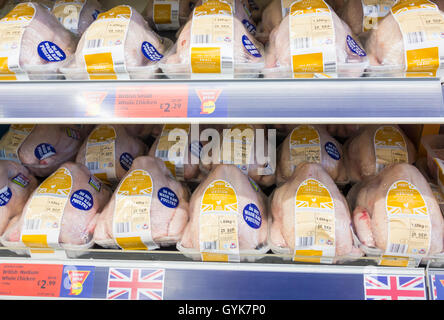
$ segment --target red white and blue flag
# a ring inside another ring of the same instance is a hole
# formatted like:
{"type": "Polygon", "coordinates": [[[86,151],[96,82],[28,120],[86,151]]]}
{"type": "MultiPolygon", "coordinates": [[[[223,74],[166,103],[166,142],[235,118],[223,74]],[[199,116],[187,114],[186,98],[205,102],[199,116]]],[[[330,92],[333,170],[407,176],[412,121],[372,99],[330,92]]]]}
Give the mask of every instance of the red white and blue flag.
{"type": "Polygon", "coordinates": [[[426,289],[424,276],[407,276],[389,275],[385,276],[373,275],[364,275],[364,280],[365,300],[426,300],[426,289]]]}
{"type": "Polygon", "coordinates": [[[152,269],[130,268],[109,268],[108,278],[107,299],[138,300],[163,300],[164,283],[165,273],[165,269],[152,269]]]}

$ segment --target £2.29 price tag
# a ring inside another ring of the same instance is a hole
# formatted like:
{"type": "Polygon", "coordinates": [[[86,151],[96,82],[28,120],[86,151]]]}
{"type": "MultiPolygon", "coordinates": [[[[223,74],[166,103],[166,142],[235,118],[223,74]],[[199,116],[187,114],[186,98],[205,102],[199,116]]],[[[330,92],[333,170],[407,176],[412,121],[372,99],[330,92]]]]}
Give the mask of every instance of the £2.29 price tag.
{"type": "Polygon", "coordinates": [[[0,295],[7,296],[23,296],[46,297],[59,297],[62,275],[63,265],[49,264],[0,264],[0,295]]]}
{"type": "Polygon", "coordinates": [[[188,86],[184,85],[147,85],[143,86],[136,86],[120,87],[116,88],[115,109],[115,116],[132,118],[143,117],[187,117],[188,99],[188,86]]]}

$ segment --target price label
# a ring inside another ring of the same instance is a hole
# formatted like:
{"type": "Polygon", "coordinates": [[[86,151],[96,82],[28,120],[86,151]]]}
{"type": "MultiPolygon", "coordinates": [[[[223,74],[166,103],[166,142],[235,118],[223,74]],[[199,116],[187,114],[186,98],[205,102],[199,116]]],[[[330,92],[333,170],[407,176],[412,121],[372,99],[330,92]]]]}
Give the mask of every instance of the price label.
{"type": "Polygon", "coordinates": [[[63,265],[43,264],[0,264],[0,295],[11,296],[25,296],[48,297],[58,297],[60,290],[63,265]]]}
{"type": "Polygon", "coordinates": [[[119,117],[187,117],[188,101],[188,86],[184,85],[171,86],[167,85],[161,86],[150,86],[124,87],[116,88],[115,109],[115,115],[119,117]]]}

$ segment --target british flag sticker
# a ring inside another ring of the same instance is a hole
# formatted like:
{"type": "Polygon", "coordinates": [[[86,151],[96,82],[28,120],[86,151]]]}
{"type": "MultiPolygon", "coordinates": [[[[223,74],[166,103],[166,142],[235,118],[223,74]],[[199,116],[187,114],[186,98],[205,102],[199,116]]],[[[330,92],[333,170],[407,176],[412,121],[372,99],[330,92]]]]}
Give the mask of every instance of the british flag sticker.
{"type": "Polygon", "coordinates": [[[163,300],[164,290],[165,269],[126,268],[109,268],[107,294],[106,298],[109,299],[132,300],[163,300]]]}
{"type": "Polygon", "coordinates": [[[424,276],[416,276],[386,275],[364,275],[364,282],[365,300],[426,300],[426,288],[424,276]]]}

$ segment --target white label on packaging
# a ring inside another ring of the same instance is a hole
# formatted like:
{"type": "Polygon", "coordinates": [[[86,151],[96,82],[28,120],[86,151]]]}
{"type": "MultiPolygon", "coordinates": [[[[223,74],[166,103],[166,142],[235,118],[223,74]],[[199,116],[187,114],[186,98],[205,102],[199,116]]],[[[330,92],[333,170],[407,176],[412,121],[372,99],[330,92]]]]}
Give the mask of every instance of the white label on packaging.
{"type": "Polygon", "coordinates": [[[0,141],[0,159],[5,160],[9,160],[21,163],[18,154],[20,147],[32,131],[36,125],[26,125],[12,124],[9,129],[8,132],[4,135],[0,141]]]}
{"type": "Polygon", "coordinates": [[[380,126],[375,132],[374,139],[374,143],[376,163],[376,173],[378,173],[387,166],[392,164],[401,163],[408,163],[408,153],[406,143],[402,134],[396,127],[392,126],[380,126]]]}
{"type": "Polygon", "coordinates": [[[194,9],[191,30],[190,58],[192,78],[199,78],[213,76],[219,78],[232,78],[234,70],[234,29],[232,8],[228,3],[211,0],[194,9]]]}
{"type": "Polygon", "coordinates": [[[361,0],[362,5],[363,15],[362,31],[366,32],[377,28],[378,22],[388,14],[389,14],[392,7],[395,4],[396,0],[361,0]]]}
{"type": "Polygon", "coordinates": [[[86,0],[57,0],[54,5],[53,10],[52,8],[52,13],[66,29],[78,35],[78,31],[80,16],[85,4],[86,4],[86,0]]]}
{"type": "Polygon", "coordinates": [[[153,21],[159,31],[177,30],[180,28],[179,15],[179,0],[153,0],[153,21]]]}
{"type": "Polygon", "coordinates": [[[321,150],[320,137],[318,132],[313,126],[307,125],[299,125],[291,132],[289,142],[290,156],[290,160],[293,171],[301,162],[321,163],[321,150]]]}
{"type": "Polygon", "coordinates": [[[250,125],[235,125],[224,133],[221,153],[222,157],[222,163],[227,164],[235,164],[244,174],[248,175],[249,166],[252,162],[254,158],[254,128],[250,125]]]}
{"type": "Polygon", "coordinates": [[[0,80],[30,80],[20,64],[20,59],[22,44],[22,38],[26,28],[34,18],[36,10],[32,3],[20,3],[4,17],[0,21],[0,80]]]}
{"type": "Polygon", "coordinates": [[[132,10],[130,6],[120,5],[106,12],[99,14],[97,19],[90,26],[85,33],[85,42],[81,53],[84,58],[87,71],[91,80],[115,79],[124,80],[129,79],[129,75],[126,69],[125,56],[125,43],[127,35],[129,23],[132,16],[132,10]]]}

